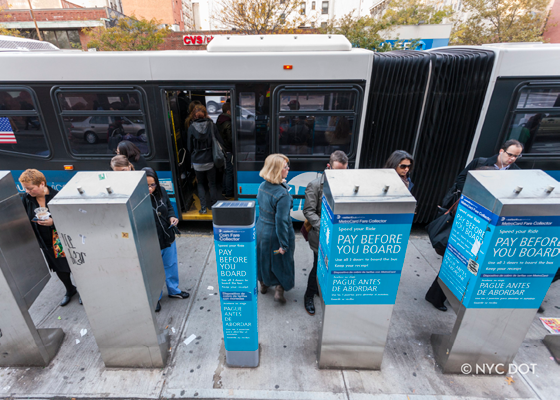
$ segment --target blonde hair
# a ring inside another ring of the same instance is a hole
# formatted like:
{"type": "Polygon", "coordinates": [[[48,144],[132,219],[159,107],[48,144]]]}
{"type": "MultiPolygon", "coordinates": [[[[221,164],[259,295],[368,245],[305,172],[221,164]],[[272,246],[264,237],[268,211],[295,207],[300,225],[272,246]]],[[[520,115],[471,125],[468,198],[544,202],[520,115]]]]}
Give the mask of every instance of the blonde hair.
{"type": "Polygon", "coordinates": [[[282,171],[284,167],[284,163],[289,163],[288,157],[282,154],[270,154],[265,160],[264,166],[259,174],[263,179],[273,184],[281,184],[283,180],[282,175],[282,171]]]}
{"type": "Polygon", "coordinates": [[[133,172],[135,170],[133,165],[128,159],[125,155],[116,155],[111,159],[111,163],[110,164],[112,169],[126,167],[130,167],[133,172]]]}
{"type": "Polygon", "coordinates": [[[29,183],[38,186],[42,183],[47,184],[46,178],[45,177],[43,173],[38,170],[34,169],[26,169],[20,176],[18,180],[22,183],[29,183]]]}

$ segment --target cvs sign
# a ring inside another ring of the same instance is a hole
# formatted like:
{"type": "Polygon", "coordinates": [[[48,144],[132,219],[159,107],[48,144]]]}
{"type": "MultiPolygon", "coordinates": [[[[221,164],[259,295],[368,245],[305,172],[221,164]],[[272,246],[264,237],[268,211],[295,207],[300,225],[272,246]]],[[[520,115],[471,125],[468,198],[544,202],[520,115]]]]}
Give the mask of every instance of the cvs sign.
{"type": "Polygon", "coordinates": [[[183,38],[184,45],[207,45],[214,37],[215,36],[197,35],[184,35],[183,38]]]}

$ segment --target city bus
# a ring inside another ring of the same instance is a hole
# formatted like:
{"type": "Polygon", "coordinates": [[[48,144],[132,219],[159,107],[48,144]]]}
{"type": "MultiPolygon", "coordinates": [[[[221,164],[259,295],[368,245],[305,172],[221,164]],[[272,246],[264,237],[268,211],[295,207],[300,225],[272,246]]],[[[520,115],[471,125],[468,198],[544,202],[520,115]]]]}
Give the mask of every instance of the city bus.
{"type": "Polygon", "coordinates": [[[32,44],[10,47],[8,37],[1,38],[0,65],[0,170],[11,170],[15,179],[27,168],[43,170],[50,186],[59,189],[79,170],[109,170],[109,161],[114,155],[114,141],[108,139],[116,124],[124,129],[124,139],[135,143],[158,174],[181,220],[212,219],[211,213],[198,214],[197,184],[186,146],[185,122],[189,103],[197,100],[209,107],[215,120],[223,103],[230,102],[233,136],[234,199],[255,199],[261,181],[259,173],[268,154],[281,152],[290,158],[290,171],[287,181],[294,199],[292,219],[304,220],[302,212],[305,186],[323,171],[333,150],[344,150],[349,156],[349,168],[382,168],[389,155],[396,149],[409,151],[416,158],[412,172],[413,194],[418,200],[416,223],[430,222],[439,202],[459,171],[474,157],[495,155],[504,139],[517,138],[526,144],[525,156],[517,162],[523,168],[541,168],[556,177],[560,152],[556,152],[560,138],[560,74],[560,46],[548,44],[513,44],[441,48],[428,51],[396,51],[382,54],[355,48],[341,35],[216,36],[205,51],[97,52],[34,50],[32,44]]]}

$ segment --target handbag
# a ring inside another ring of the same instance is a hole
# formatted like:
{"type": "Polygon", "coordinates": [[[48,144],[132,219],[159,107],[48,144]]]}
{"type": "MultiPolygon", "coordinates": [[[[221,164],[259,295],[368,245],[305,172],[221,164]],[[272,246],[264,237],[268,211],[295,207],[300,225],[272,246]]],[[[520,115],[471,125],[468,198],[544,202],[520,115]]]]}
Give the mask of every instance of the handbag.
{"type": "Polygon", "coordinates": [[[309,241],[308,237],[309,233],[312,228],[312,226],[310,222],[306,219],[303,224],[300,230],[300,231],[302,235],[306,241],[309,241]]]}
{"type": "Polygon", "coordinates": [[[58,233],[56,229],[53,229],[53,237],[52,241],[55,258],[62,258],[66,257],[65,253],[64,253],[63,249],[58,233]]]}
{"type": "Polygon", "coordinates": [[[216,168],[219,169],[224,167],[226,162],[225,153],[220,143],[217,139],[215,134],[215,130],[213,130],[212,133],[212,149],[213,161],[216,168]]]}
{"type": "Polygon", "coordinates": [[[438,255],[443,256],[445,253],[448,241],[452,228],[455,214],[459,201],[458,199],[449,209],[426,226],[429,238],[432,245],[438,255]]]}

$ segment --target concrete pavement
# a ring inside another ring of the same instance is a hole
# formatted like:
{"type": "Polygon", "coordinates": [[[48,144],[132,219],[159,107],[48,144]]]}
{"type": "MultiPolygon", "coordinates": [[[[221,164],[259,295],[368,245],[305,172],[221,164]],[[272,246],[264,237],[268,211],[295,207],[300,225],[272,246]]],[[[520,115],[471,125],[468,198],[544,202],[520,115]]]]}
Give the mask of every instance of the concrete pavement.
{"type": "MultiPolygon", "coordinates": [[[[449,333],[455,321],[454,311],[440,312],[424,300],[424,294],[436,275],[442,260],[432,249],[424,232],[416,229],[411,235],[381,371],[345,370],[319,370],[315,359],[322,314],[316,298],[317,316],[310,317],[303,308],[303,299],[308,273],[312,265],[312,253],[300,234],[296,236],[296,287],[285,295],[289,302],[283,306],[273,301],[273,293],[259,296],[259,341],[261,350],[260,365],[257,369],[230,368],[226,366],[222,331],[215,258],[210,223],[177,239],[180,267],[180,287],[192,293],[188,300],[169,299],[164,295],[157,321],[161,327],[169,329],[171,336],[171,347],[168,365],[162,369],[125,369],[105,368],[83,308],[75,299],[65,308],[57,306],[64,293],[63,285],[54,277],[30,310],[33,319],[38,327],[61,327],[67,335],[57,357],[45,368],[0,368],[0,398],[67,399],[75,398],[208,399],[320,399],[330,400],[401,399],[419,400],[478,399],[528,399],[555,400],[559,398],[560,368],[541,342],[546,333],[537,315],[515,360],[517,364],[537,364],[529,374],[512,374],[513,382],[502,376],[443,375],[434,360],[430,340],[431,333],[449,333]],[[197,338],[187,345],[182,342],[193,334],[197,338]],[[79,332],[88,329],[84,336],[79,332]]],[[[560,317],[560,283],[554,283],[545,300],[545,316],[560,317]]]]}

